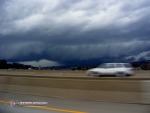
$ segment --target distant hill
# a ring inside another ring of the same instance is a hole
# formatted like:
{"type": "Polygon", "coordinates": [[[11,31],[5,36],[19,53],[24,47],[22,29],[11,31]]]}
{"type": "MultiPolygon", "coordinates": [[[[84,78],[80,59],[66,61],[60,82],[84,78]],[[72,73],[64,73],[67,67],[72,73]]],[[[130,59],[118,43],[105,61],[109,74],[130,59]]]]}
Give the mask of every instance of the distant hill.
{"type": "MultiPolygon", "coordinates": [[[[43,67],[34,67],[30,65],[26,65],[18,63],[14,63],[8,62],[5,60],[0,60],[0,69],[31,69],[29,68],[34,69],[39,69],[54,70],[85,70],[96,67],[99,65],[97,64],[84,64],[76,65],[78,64],[74,65],[67,65],[59,66],[43,67]]],[[[132,66],[137,69],[148,70],[150,70],[150,60],[142,60],[144,61],[139,61],[131,62],[132,66]]]]}
{"type": "MultiPolygon", "coordinates": [[[[90,64],[92,65],[88,64],[87,65],[83,64],[85,65],[73,65],[59,66],[45,67],[44,66],[45,69],[56,70],[86,70],[92,68],[94,68],[98,66],[98,64],[90,64]]],[[[131,62],[131,64],[134,68],[139,69],[146,70],[150,70],[150,60],[143,60],[145,61],[141,61],[131,62]]]]}
{"type": "Polygon", "coordinates": [[[150,60],[145,60],[141,61],[137,61],[130,63],[134,66],[133,67],[145,70],[150,70],[150,60]]]}
{"type": "Polygon", "coordinates": [[[25,65],[17,63],[14,63],[8,62],[5,60],[0,60],[0,69],[26,69],[33,68],[33,67],[29,65],[25,65]]]}

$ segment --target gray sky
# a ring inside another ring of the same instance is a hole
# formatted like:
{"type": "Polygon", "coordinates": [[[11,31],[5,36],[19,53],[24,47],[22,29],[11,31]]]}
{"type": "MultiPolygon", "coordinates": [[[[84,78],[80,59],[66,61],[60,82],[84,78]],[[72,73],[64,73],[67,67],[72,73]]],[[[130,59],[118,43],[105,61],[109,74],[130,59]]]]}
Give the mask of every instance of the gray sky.
{"type": "Polygon", "coordinates": [[[65,64],[71,64],[77,62],[86,62],[98,59],[101,61],[132,61],[146,59],[150,59],[150,0],[82,0],[0,0],[0,59],[5,59],[11,61],[21,62],[27,64],[47,66],[65,64]]]}

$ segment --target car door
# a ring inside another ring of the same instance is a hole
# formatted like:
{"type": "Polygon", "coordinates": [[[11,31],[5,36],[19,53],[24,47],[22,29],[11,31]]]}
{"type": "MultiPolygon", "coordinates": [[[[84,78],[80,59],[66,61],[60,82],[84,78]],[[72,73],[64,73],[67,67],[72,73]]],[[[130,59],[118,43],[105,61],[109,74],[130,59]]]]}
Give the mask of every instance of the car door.
{"type": "Polygon", "coordinates": [[[115,65],[113,63],[111,64],[112,63],[108,64],[107,63],[106,70],[105,69],[106,73],[104,74],[111,75],[115,73],[115,65]]]}

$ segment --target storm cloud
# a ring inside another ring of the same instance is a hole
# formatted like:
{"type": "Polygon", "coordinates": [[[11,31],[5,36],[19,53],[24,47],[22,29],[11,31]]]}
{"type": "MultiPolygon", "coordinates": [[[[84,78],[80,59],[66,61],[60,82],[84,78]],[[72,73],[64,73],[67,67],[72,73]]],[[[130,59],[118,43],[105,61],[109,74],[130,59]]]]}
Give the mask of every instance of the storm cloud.
{"type": "Polygon", "coordinates": [[[75,62],[82,61],[86,61],[94,59],[99,59],[103,60],[112,59],[120,61],[129,60],[138,60],[142,57],[144,59],[150,59],[150,54],[142,54],[150,52],[150,12],[149,14],[150,6],[150,1],[144,0],[101,0],[2,0],[0,4],[0,59],[6,59],[10,61],[22,62],[45,61],[52,62],[52,64],[71,64],[73,60],[75,62]]]}

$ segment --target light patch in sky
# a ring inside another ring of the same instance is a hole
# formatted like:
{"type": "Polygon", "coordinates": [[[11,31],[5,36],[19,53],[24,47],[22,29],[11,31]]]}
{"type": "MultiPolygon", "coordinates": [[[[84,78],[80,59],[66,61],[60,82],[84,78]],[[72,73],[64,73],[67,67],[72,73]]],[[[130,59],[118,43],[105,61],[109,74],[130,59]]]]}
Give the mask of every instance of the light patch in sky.
{"type": "Polygon", "coordinates": [[[36,67],[43,67],[56,66],[60,66],[61,64],[57,62],[44,59],[37,61],[33,61],[19,62],[20,63],[26,65],[30,65],[36,67]]]}

